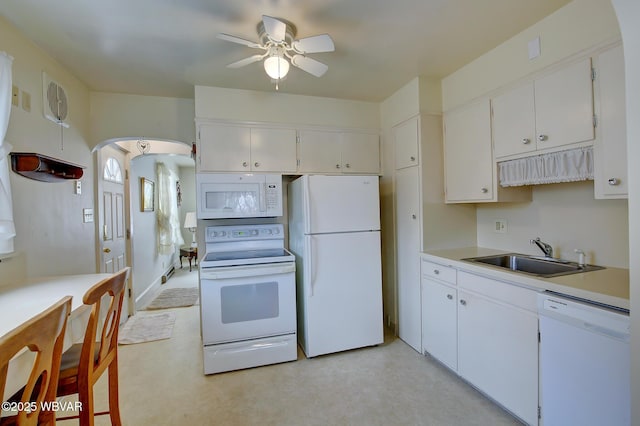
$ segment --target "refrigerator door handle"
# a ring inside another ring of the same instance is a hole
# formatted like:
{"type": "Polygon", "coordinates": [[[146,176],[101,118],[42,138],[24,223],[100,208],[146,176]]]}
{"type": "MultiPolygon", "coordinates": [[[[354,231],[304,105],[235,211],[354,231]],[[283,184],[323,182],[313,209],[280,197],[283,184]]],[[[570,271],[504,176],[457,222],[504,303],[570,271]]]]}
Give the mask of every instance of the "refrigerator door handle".
{"type": "Polygon", "coordinates": [[[311,231],[310,203],[310,189],[309,176],[304,176],[303,180],[305,187],[303,193],[304,224],[303,222],[305,233],[310,233],[311,231]]]}
{"type": "Polygon", "coordinates": [[[309,255],[304,258],[305,265],[304,266],[304,281],[309,288],[308,289],[307,294],[309,294],[309,297],[313,297],[313,279],[314,275],[312,270],[314,263],[312,251],[312,236],[308,236],[305,240],[305,252],[309,255]]]}

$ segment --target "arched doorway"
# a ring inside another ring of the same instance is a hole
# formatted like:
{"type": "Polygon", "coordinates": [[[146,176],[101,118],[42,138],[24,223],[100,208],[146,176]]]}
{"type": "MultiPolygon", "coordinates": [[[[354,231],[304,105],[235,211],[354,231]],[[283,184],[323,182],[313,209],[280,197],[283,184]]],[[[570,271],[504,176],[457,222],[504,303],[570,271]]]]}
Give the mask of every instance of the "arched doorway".
{"type": "Polygon", "coordinates": [[[191,156],[191,145],[181,142],[129,138],[104,141],[93,150],[97,153],[96,182],[96,220],[97,260],[102,272],[110,272],[126,265],[132,267],[128,293],[128,314],[132,315],[142,306],[146,305],[178,258],[179,246],[175,247],[174,253],[161,253],[158,247],[158,224],[160,188],[157,171],[158,164],[163,164],[170,173],[171,184],[165,186],[170,188],[178,216],[172,224],[178,233],[179,242],[191,237],[191,233],[181,227],[187,211],[195,209],[195,164],[191,156]],[[143,193],[145,185],[151,189],[147,203],[143,205],[143,193]],[[124,182],[117,185],[118,167],[124,182]],[[120,187],[123,194],[117,193],[120,187]]]}

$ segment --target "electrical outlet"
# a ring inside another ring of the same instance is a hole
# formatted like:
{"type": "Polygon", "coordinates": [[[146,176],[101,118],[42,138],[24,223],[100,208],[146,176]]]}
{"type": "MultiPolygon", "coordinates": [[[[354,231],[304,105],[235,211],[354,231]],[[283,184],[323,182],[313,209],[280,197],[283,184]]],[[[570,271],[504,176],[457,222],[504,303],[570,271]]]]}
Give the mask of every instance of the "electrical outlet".
{"type": "Polygon", "coordinates": [[[508,232],[507,225],[507,221],[503,219],[497,219],[495,220],[494,221],[494,232],[497,233],[506,233],[508,232]]]}
{"type": "Polygon", "coordinates": [[[94,220],[94,216],[93,209],[89,208],[85,208],[84,210],[83,208],[83,223],[92,223],[94,220]]]}
{"type": "Polygon", "coordinates": [[[18,86],[14,85],[12,87],[12,99],[11,101],[12,105],[18,107],[19,103],[19,90],[18,86]]]}

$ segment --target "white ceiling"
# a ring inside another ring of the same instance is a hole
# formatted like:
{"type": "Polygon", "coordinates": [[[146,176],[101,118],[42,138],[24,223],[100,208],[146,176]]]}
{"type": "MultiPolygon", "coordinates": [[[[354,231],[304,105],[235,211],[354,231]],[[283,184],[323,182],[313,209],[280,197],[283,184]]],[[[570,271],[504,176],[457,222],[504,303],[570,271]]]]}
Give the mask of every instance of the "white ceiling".
{"type": "Polygon", "coordinates": [[[369,101],[382,101],[417,75],[442,78],[563,6],[571,0],[178,0],[1,0],[0,13],[26,35],[95,91],[192,98],[194,85],[201,85],[267,91],[276,90],[258,62],[239,69],[228,69],[225,65],[256,53],[254,49],[217,39],[216,34],[224,32],[257,42],[256,25],[264,14],[289,20],[296,25],[300,38],[329,32],[335,43],[336,52],[309,55],[329,66],[328,72],[320,79],[294,68],[280,87],[280,92],[369,101]]]}

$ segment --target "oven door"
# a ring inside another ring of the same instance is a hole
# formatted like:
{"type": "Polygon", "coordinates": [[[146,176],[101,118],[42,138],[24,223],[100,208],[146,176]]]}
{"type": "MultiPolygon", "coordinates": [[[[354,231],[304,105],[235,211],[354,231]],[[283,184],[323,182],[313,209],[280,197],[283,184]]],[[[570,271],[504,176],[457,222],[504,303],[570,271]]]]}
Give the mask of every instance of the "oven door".
{"type": "Polygon", "coordinates": [[[295,262],[211,268],[202,268],[200,272],[202,333],[204,345],[208,345],[287,334],[296,332],[295,262]]]}

